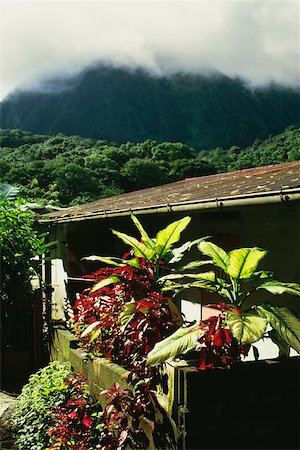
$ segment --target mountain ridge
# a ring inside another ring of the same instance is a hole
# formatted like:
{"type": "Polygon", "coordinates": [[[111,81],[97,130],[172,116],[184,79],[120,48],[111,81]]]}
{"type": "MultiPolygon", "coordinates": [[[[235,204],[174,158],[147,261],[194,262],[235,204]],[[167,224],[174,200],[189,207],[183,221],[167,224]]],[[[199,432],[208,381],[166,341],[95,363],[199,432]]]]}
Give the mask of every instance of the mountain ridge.
{"type": "Polygon", "coordinates": [[[67,89],[60,89],[56,92],[47,91],[47,86],[55,86],[55,79],[45,82],[47,92],[35,91],[19,91],[5,98],[0,104],[1,128],[18,128],[36,133],[51,135],[61,132],[67,135],[76,135],[111,141],[121,144],[128,142],[140,142],[150,138],[159,142],[169,141],[182,142],[198,150],[237,145],[244,147],[251,144],[256,138],[265,139],[271,134],[277,134],[290,125],[300,126],[300,89],[271,85],[265,88],[250,89],[241,79],[232,79],[222,74],[202,75],[179,73],[167,76],[155,77],[142,70],[130,71],[100,65],[90,67],[81,73],[66,80],[67,89]]]}

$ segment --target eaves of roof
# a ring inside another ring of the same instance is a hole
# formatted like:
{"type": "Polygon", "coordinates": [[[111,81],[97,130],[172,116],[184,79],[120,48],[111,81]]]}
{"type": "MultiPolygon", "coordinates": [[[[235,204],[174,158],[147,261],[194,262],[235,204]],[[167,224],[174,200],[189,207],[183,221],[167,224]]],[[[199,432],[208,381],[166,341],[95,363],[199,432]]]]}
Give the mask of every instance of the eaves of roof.
{"type": "Polygon", "coordinates": [[[101,199],[94,202],[40,216],[40,223],[46,224],[74,222],[122,216],[133,214],[150,214],[172,212],[186,212],[199,210],[211,210],[252,205],[275,203],[286,203],[296,200],[300,200],[300,161],[287,163],[242,170],[234,172],[194,178],[120,195],[113,197],[101,199]]]}

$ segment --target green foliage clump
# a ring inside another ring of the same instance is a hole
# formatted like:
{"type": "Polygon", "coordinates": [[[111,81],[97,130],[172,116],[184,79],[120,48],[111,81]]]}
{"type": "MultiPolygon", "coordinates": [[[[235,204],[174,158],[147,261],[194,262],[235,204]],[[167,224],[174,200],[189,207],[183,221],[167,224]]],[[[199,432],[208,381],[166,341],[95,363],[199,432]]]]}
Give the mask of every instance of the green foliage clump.
{"type": "Polygon", "coordinates": [[[198,156],[200,158],[214,166],[218,172],[234,171],[251,167],[257,167],[271,164],[275,164],[300,160],[300,128],[293,126],[289,126],[284,132],[269,138],[263,141],[258,139],[250,146],[244,149],[233,145],[230,149],[217,148],[210,151],[201,151],[198,156]]]}
{"type": "Polygon", "coordinates": [[[34,229],[35,217],[32,211],[24,208],[24,201],[21,199],[15,201],[11,201],[6,197],[0,195],[0,249],[1,281],[1,300],[2,304],[12,304],[18,302],[27,302],[32,300],[32,293],[31,280],[32,276],[36,274],[34,257],[44,253],[47,247],[45,234],[40,234],[34,229]]]}
{"type": "MultiPolygon", "coordinates": [[[[14,130],[2,130],[2,138],[3,146],[0,150],[0,182],[19,186],[21,195],[29,201],[43,204],[50,203],[60,206],[71,206],[84,203],[134,190],[163,184],[181,179],[192,174],[205,174],[214,173],[213,167],[206,161],[202,165],[201,161],[196,160],[196,151],[184,144],[171,142],[159,143],[149,139],[141,143],[129,143],[118,146],[107,142],[73,136],[68,137],[61,134],[41,139],[36,135],[31,136],[33,144],[22,143],[21,137],[23,132],[14,130]],[[9,146],[4,146],[9,138],[9,146]]],[[[27,133],[24,133],[24,142],[27,138],[27,133]]]]}
{"type": "Polygon", "coordinates": [[[24,386],[22,391],[16,402],[10,418],[10,422],[13,433],[16,438],[16,443],[21,449],[44,450],[49,447],[50,441],[50,436],[48,433],[52,423],[51,418],[51,411],[50,407],[60,407],[71,395],[69,387],[67,383],[68,377],[72,374],[71,365],[68,363],[61,363],[54,361],[38,372],[30,377],[28,384],[24,386]]]}
{"type": "Polygon", "coordinates": [[[24,131],[17,129],[11,129],[5,130],[0,130],[0,142],[2,147],[10,147],[14,148],[26,144],[31,145],[35,143],[42,142],[48,138],[47,136],[34,134],[30,132],[24,131]]]}
{"type": "Polygon", "coordinates": [[[72,206],[135,190],[169,183],[187,178],[265,165],[297,160],[300,158],[300,129],[292,126],[282,133],[264,141],[256,140],[253,145],[244,149],[236,146],[226,149],[219,147],[209,150],[202,150],[197,153],[193,148],[179,142],[159,142],[149,139],[139,143],[128,142],[119,146],[113,143],[75,136],[66,136],[61,133],[54,136],[40,136],[17,130],[1,130],[2,146],[0,150],[0,183],[8,183],[19,187],[21,195],[28,201],[44,204],[51,203],[58,206],[72,206]]]}
{"type": "MultiPolygon", "coordinates": [[[[220,365],[229,367],[234,363],[239,362],[241,355],[247,355],[252,344],[263,338],[269,338],[279,347],[279,356],[289,356],[290,348],[294,348],[300,355],[300,321],[293,311],[284,306],[275,306],[266,298],[262,300],[256,297],[255,301],[251,298],[254,293],[262,290],[275,295],[289,294],[296,297],[300,297],[300,285],[296,283],[288,283],[275,280],[271,271],[257,270],[260,262],[266,255],[267,251],[258,247],[234,249],[228,253],[213,243],[204,240],[197,246],[204,257],[204,261],[210,269],[206,272],[194,273],[168,274],[159,280],[163,285],[163,290],[168,291],[173,290],[178,296],[181,291],[198,288],[206,290],[217,296],[210,306],[221,312],[218,316],[212,316],[188,327],[185,324],[172,335],[157,344],[152,351],[148,354],[147,361],[149,365],[157,365],[171,358],[198,347],[200,351],[200,362],[198,370],[202,370],[220,365]]],[[[253,347],[255,357],[258,358],[258,350],[253,347]]]]}

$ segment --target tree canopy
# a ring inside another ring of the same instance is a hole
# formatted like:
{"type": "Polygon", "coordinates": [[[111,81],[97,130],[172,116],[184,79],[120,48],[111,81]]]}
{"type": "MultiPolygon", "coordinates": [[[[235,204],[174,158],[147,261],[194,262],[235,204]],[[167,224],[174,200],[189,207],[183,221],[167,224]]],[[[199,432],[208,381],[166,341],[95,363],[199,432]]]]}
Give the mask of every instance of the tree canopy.
{"type": "Polygon", "coordinates": [[[203,150],[197,153],[193,148],[179,142],[159,142],[149,139],[139,143],[127,143],[119,146],[114,143],[76,136],[66,136],[61,133],[54,136],[39,135],[12,129],[4,129],[0,131],[1,144],[0,155],[0,183],[13,185],[20,188],[20,194],[28,201],[37,201],[43,204],[51,203],[58,206],[69,206],[96,200],[101,198],[139,189],[168,183],[189,177],[202,176],[216,173],[296,160],[300,159],[300,129],[292,126],[282,133],[263,141],[256,140],[251,146],[244,149],[233,145],[230,149],[216,148],[209,151],[203,150]]]}

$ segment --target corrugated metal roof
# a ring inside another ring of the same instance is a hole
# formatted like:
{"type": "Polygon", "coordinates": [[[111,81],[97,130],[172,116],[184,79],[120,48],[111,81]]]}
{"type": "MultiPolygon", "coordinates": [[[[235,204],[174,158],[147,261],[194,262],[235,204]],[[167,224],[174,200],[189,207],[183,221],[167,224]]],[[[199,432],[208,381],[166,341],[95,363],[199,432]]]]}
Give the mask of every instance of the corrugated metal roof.
{"type": "Polygon", "coordinates": [[[256,198],[258,204],[260,198],[268,196],[268,194],[273,193],[278,195],[278,202],[280,201],[279,194],[285,195],[291,190],[300,192],[300,161],[288,163],[279,164],[241,170],[233,172],[191,178],[164,185],[123,194],[98,200],[93,202],[65,209],[44,215],[40,220],[50,222],[54,221],[63,222],[73,220],[84,220],[102,215],[120,215],[126,211],[130,212],[167,207],[171,208],[177,205],[186,205],[187,210],[189,204],[196,203],[200,205],[201,203],[216,202],[215,207],[220,206],[218,201],[237,199],[250,198],[256,198]]]}

